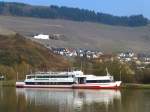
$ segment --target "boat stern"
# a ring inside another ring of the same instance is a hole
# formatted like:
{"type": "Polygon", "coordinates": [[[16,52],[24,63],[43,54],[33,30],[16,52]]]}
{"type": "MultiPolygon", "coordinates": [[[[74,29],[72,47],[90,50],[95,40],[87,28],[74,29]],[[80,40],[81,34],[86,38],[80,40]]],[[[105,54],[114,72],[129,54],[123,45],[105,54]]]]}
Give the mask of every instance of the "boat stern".
{"type": "Polygon", "coordinates": [[[119,87],[121,86],[122,81],[116,81],[116,86],[119,87]]]}

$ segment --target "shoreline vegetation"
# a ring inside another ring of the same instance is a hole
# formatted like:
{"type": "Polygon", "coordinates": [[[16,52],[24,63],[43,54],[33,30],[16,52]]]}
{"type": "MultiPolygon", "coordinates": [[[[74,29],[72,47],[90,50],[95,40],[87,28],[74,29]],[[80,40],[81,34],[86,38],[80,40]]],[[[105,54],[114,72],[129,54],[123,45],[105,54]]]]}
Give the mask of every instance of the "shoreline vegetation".
{"type": "Polygon", "coordinates": [[[10,81],[0,81],[0,87],[15,87],[15,82],[17,81],[13,80],[8,80],[10,81]]]}
{"type": "MultiPolygon", "coordinates": [[[[121,87],[119,88],[122,89],[150,89],[150,84],[145,84],[131,83],[122,83],[121,87]]],[[[15,82],[17,81],[13,80],[8,80],[10,81],[0,81],[0,87],[15,87],[15,82]]]]}
{"type": "Polygon", "coordinates": [[[150,89],[150,84],[145,84],[131,83],[123,83],[121,86],[122,89],[150,89]]]}
{"type": "Polygon", "coordinates": [[[77,57],[73,59],[67,59],[53,53],[46,48],[39,44],[35,42],[33,42],[25,38],[19,34],[15,34],[15,35],[6,36],[2,35],[0,35],[0,51],[1,49],[0,56],[0,76],[4,76],[4,81],[0,81],[0,85],[5,86],[15,86],[16,79],[21,80],[25,79],[26,74],[39,71],[55,71],[70,70],[67,68],[70,68],[75,67],[75,68],[80,70],[80,69],[86,74],[93,74],[99,76],[106,74],[106,70],[104,69],[108,68],[109,72],[113,77],[114,75],[114,80],[121,80],[123,83],[121,88],[149,88],[150,90],[150,85],[144,85],[150,83],[150,71],[149,67],[150,65],[147,65],[147,68],[143,69],[137,69],[138,65],[134,61],[129,63],[124,62],[120,62],[114,55],[114,57],[106,56],[106,58],[96,59],[92,59],[84,58],[77,57]],[[135,81],[138,84],[134,84],[135,81]],[[13,52],[11,52],[12,50],[13,48],[13,52]]]}

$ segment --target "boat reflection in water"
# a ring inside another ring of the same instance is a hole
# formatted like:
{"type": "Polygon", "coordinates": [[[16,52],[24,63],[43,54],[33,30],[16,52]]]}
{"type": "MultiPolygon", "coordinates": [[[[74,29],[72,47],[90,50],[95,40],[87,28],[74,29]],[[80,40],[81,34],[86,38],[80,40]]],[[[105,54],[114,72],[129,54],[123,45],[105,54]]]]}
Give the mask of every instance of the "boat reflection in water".
{"type": "Polygon", "coordinates": [[[105,105],[106,107],[110,104],[113,104],[114,101],[117,100],[121,101],[121,94],[119,90],[85,90],[79,89],[81,90],[65,89],[41,89],[35,88],[37,89],[25,88],[17,88],[16,90],[17,96],[22,95],[20,96],[24,96],[27,103],[30,104],[37,106],[44,106],[50,108],[51,106],[55,107],[54,106],[58,109],[60,109],[56,111],[66,111],[68,112],[73,110],[74,109],[80,109],[84,106],[86,105],[90,105],[94,103],[102,103],[104,107],[105,105]],[[66,110],[61,110],[64,109],[66,110]]]}

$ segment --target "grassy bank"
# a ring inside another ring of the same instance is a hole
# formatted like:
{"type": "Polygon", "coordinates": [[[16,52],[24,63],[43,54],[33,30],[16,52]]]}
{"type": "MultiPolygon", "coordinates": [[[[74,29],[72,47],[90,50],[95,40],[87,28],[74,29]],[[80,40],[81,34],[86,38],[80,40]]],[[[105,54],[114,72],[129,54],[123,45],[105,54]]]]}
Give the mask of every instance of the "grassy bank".
{"type": "Polygon", "coordinates": [[[150,89],[150,84],[141,84],[129,83],[125,83],[121,85],[121,88],[126,89],[150,89]]]}
{"type": "Polygon", "coordinates": [[[0,86],[11,86],[15,87],[16,80],[15,82],[15,80],[12,80],[8,81],[0,81],[0,86]]]}

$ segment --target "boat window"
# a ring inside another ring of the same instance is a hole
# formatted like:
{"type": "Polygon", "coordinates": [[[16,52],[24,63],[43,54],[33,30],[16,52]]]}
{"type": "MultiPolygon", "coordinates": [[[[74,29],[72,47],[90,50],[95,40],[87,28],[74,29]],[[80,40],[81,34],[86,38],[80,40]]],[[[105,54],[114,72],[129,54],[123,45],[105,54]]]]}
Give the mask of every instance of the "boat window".
{"type": "Polygon", "coordinates": [[[36,78],[68,78],[68,76],[36,76],[36,78]]]}
{"type": "Polygon", "coordinates": [[[36,78],[50,78],[50,76],[36,76],[36,78]]]}
{"type": "Polygon", "coordinates": [[[108,83],[112,81],[109,80],[86,80],[87,83],[108,83]]]}
{"type": "Polygon", "coordinates": [[[27,79],[35,78],[35,76],[27,76],[27,79]]]}
{"type": "Polygon", "coordinates": [[[70,85],[74,83],[75,82],[26,82],[27,85],[70,85]]]}
{"type": "Polygon", "coordinates": [[[67,74],[66,76],[51,76],[51,78],[68,78],[67,74]]]}

